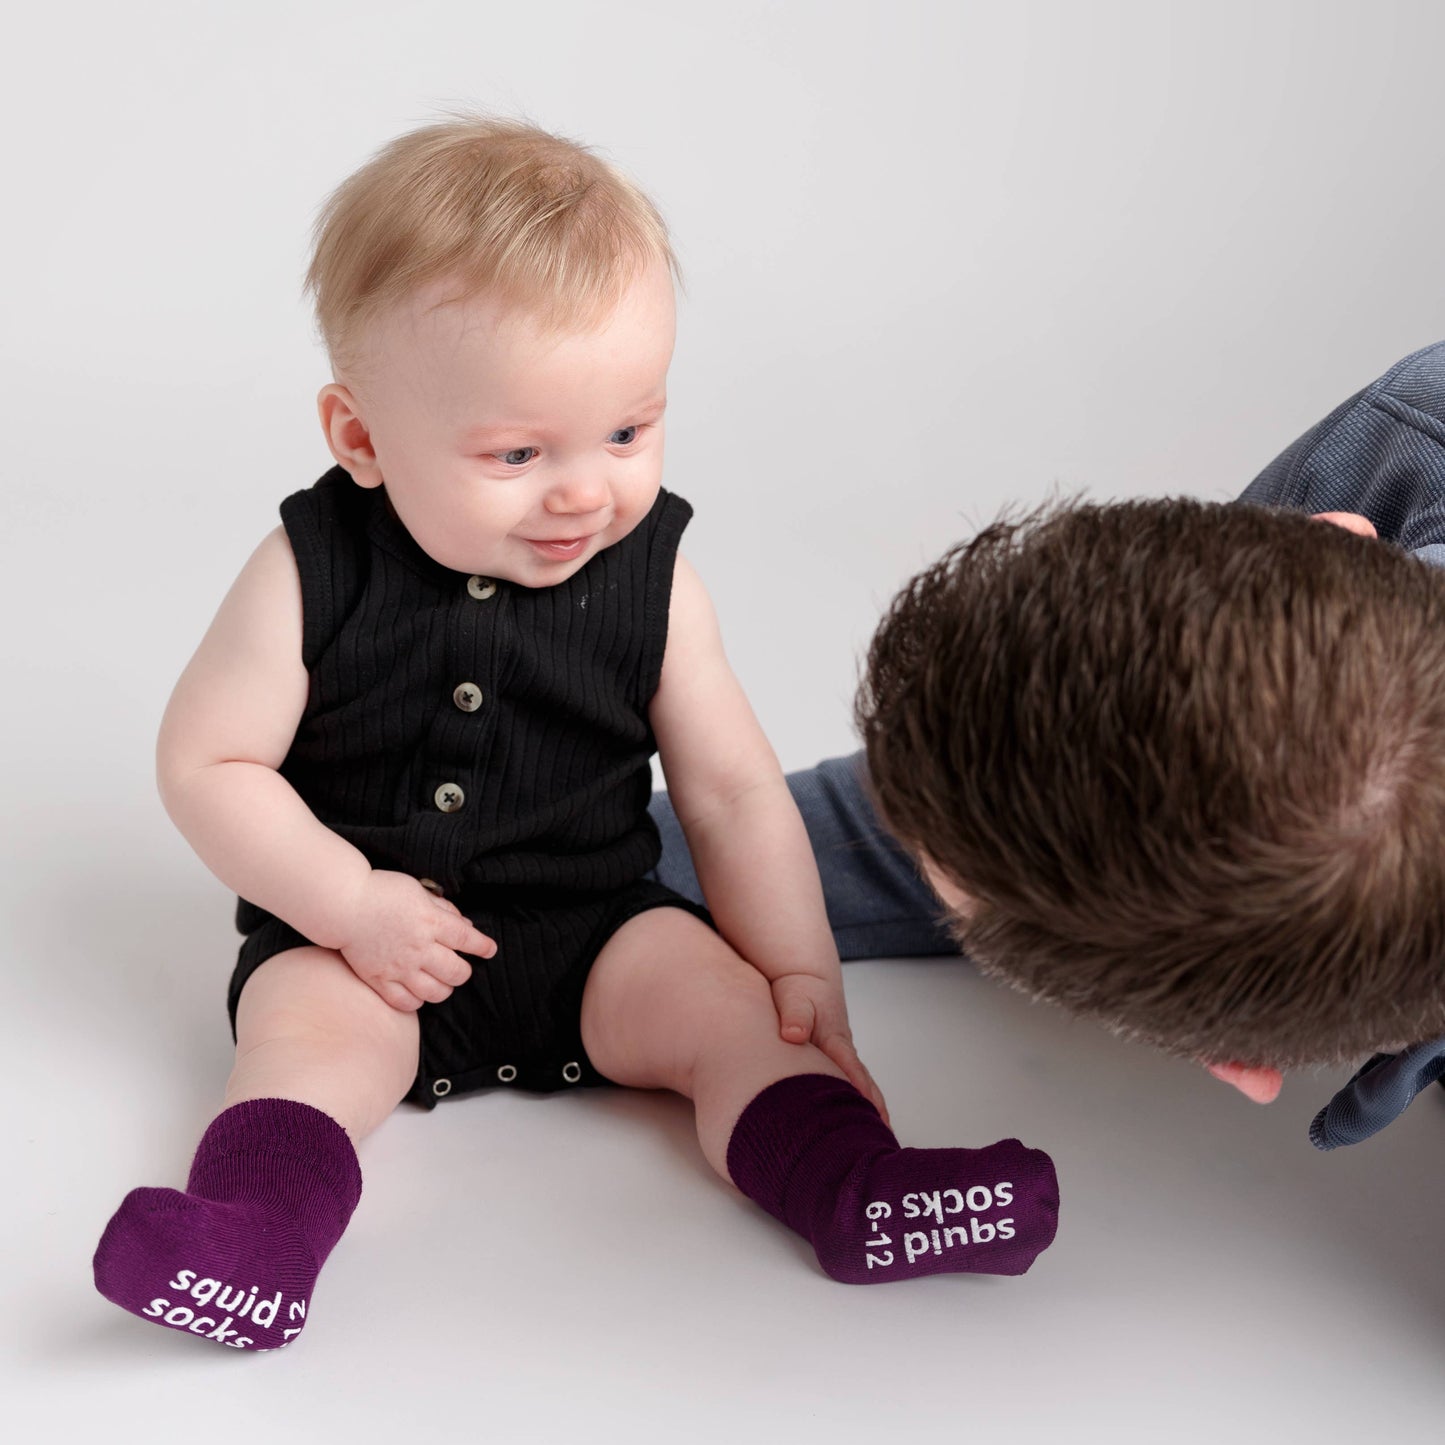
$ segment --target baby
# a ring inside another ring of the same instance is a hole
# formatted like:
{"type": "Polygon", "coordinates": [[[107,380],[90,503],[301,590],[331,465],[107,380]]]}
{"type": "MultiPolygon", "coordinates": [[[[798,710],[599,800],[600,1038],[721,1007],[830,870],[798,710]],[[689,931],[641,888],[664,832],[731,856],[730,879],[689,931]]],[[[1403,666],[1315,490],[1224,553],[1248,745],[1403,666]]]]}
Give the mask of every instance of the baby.
{"type": "Polygon", "coordinates": [[[106,1228],[94,1260],[100,1292],[141,1317],[236,1348],[273,1349],[301,1332],[317,1274],[354,1211],[362,1187],[355,1146],[404,1099],[424,1105],[490,1085],[546,1090],[605,1083],[674,1090],[693,1101],[700,1146],[716,1172],[809,1240],[830,1277],[859,1284],[950,1271],[1021,1274],[1054,1237],[1058,1191],[1050,1158],[1011,1139],[983,1149],[901,1150],[851,1040],[839,967],[807,838],[777,763],[725,658],[709,595],[677,547],[692,509],[661,485],[667,374],[674,344],[674,258],[659,214],[631,183],[583,148],[519,123],[460,117],[401,137],[342,185],[321,214],[309,280],[336,379],[319,392],[320,421],[337,466],[281,505],[282,521],[245,564],[172,696],[158,743],[158,775],[165,806],[205,863],[238,894],[243,943],[229,998],[238,1051],[222,1110],[200,1140],[185,1190],[132,1190],[106,1228]],[[660,851],[647,810],[654,747],[696,862],[707,909],[646,878],[660,851]]]}

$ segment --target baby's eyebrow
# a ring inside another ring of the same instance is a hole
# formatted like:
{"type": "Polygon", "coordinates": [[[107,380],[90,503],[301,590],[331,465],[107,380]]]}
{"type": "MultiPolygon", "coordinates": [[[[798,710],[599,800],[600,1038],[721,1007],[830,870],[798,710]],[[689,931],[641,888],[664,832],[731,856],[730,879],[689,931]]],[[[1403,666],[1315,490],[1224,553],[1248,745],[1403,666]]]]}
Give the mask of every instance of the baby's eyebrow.
{"type": "Polygon", "coordinates": [[[463,430],[462,439],[465,443],[478,444],[503,440],[530,435],[535,435],[536,429],[513,424],[479,425],[463,430]]]}

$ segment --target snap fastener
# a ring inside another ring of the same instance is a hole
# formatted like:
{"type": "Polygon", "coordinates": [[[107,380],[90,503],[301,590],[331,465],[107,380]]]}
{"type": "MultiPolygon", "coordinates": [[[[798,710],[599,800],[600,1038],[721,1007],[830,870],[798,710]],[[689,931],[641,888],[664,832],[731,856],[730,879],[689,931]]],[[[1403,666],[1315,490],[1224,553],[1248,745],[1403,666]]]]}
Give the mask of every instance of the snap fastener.
{"type": "Polygon", "coordinates": [[[444,890],[439,883],[432,879],[428,878],[421,878],[417,881],[426,891],[436,896],[440,897],[444,896],[444,890]]]}
{"type": "Polygon", "coordinates": [[[518,1072],[515,1066],[508,1064],[499,1067],[497,1070],[497,1077],[500,1082],[505,1083],[509,1083],[515,1080],[518,1072]]]}
{"type": "Polygon", "coordinates": [[[453,783],[447,783],[439,786],[434,792],[434,801],[437,808],[444,813],[451,813],[460,809],[463,805],[465,798],[464,791],[457,785],[453,783]]]}
{"type": "Polygon", "coordinates": [[[452,1087],[451,1080],[442,1078],[435,1080],[432,1085],[432,1091],[434,1095],[439,1098],[445,1096],[451,1092],[452,1087]]]}
{"type": "Polygon", "coordinates": [[[581,1077],[580,1065],[576,1062],[567,1062],[562,1069],[562,1076],[565,1082],[572,1084],[577,1083],[581,1077]]]}
{"type": "Polygon", "coordinates": [[[474,684],[467,681],[458,685],[452,694],[454,703],[460,710],[469,713],[475,712],[481,705],[484,698],[481,690],[474,684]]]}
{"type": "Polygon", "coordinates": [[[491,579],[475,575],[468,578],[467,587],[469,595],[476,600],[489,600],[497,591],[496,583],[491,579]]]}

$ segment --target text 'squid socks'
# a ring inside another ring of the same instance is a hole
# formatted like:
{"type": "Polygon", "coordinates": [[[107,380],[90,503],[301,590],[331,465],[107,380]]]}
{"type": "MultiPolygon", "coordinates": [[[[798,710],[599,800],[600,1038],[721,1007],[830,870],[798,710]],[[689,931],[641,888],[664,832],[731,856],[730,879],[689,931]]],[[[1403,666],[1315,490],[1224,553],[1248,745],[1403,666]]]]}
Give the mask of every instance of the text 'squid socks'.
{"type": "Polygon", "coordinates": [[[97,1289],[113,1302],[143,1318],[236,1348],[271,1349],[291,1342],[303,1327],[317,1273],[347,1225],[361,1193],[361,1176],[354,1148],[342,1126],[310,1105],[279,1099],[245,1101],[226,1110],[211,1123],[198,1146],[185,1192],[160,1187],[131,1190],[107,1226],[93,1260],[97,1289]]]}
{"type": "Polygon", "coordinates": [[[1059,1200],[1057,1180],[1050,1156],[1010,1139],[979,1149],[903,1149],[870,1102],[850,1084],[825,1074],[789,1076],[767,1088],[744,1109],[730,1138],[727,1164],[738,1189],[811,1242],[827,1275],[846,1283],[878,1283],[948,1271],[1022,1275],[1055,1237],[1059,1200]]]}

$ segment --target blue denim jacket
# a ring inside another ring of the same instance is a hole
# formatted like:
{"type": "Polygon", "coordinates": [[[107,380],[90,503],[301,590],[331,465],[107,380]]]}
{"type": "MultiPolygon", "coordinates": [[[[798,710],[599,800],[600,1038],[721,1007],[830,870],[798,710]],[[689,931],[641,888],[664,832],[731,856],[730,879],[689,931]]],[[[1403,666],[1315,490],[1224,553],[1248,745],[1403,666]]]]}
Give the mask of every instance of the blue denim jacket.
{"type": "MultiPolygon", "coordinates": [[[[1349,511],[1367,516],[1382,537],[1437,565],[1445,565],[1445,345],[1442,341],[1411,354],[1335,410],[1286,449],[1245,491],[1240,501],[1315,511],[1349,511]]],[[[1368,1138],[1401,1114],[1420,1091],[1445,1074],[1445,1039],[1436,1039],[1394,1055],[1376,1054],[1313,1120],[1309,1137],[1318,1148],[1327,1150],[1368,1138]]]]}
{"type": "MultiPolygon", "coordinates": [[[[1337,408],[1284,451],[1243,493],[1241,502],[1319,512],[1348,511],[1368,516],[1381,536],[1437,565],[1445,565],[1445,345],[1444,341],[1412,354],[1337,408]]],[[[841,958],[914,956],[957,952],[941,907],[912,862],[880,824],[869,800],[861,752],[788,776],[817,857],[829,916],[841,958]]],[[[1366,1139],[1397,1117],[1423,1088],[1445,1075],[1445,1038],[1371,1059],[1311,1122],[1310,1139],[1325,1150],[1366,1139]]],[[[687,897],[702,899],[682,832],[664,794],[657,794],[652,809],[665,845],[656,877],[687,897]]]]}

